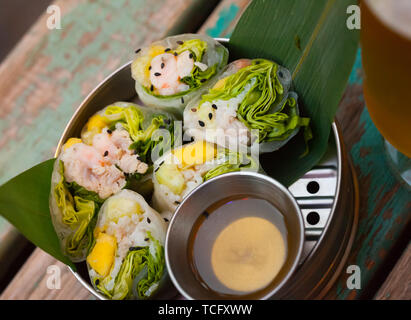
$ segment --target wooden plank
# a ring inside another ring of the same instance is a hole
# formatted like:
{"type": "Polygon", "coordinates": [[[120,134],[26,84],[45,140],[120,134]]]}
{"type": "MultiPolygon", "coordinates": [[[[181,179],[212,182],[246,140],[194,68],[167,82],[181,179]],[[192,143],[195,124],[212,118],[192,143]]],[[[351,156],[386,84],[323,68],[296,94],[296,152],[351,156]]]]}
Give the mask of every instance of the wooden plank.
{"type": "Polygon", "coordinates": [[[363,75],[360,49],[359,49],[356,62],[350,77],[348,86],[341,102],[337,117],[341,125],[345,143],[353,161],[359,184],[360,192],[360,212],[358,228],[353,247],[343,272],[335,285],[326,297],[330,299],[351,299],[372,298],[367,290],[383,265],[388,252],[394,247],[398,238],[405,232],[411,218],[411,200],[410,193],[397,179],[390,168],[384,150],[383,139],[371,120],[365,105],[362,89],[363,75]],[[361,290],[348,290],[346,283],[349,276],[345,271],[349,265],[356,265],[360,267],[361,273],[361,290]]]}
{"type": "Polygon", "coordinates": [[[36,249],[21,269],[18,274],[0,296],[0,300],[12,300],[16,299],[33,300],[59,299],[70,300],[74,300],[95,299],[75,278],[67,266],[58,261],[40,249],[36,249]],[[56,282],[54,276],[59,276],[60,284],[56,282]]]}
{"type": "MultiPolygon", "coordinates": [[[[38,248],[33,254],[0,297],[0,299],[93,299],[92,295],[88,293],[66,267],[38,248]],[[48,289],[46,285],[48,277],[47,268],[51,265],[57,265],[61,270],[61,289],[48,289]]],[[[48,109],[48,113],[60,113],[58,123],[52,125],[58,130],[54,135],[55,143],[46,142],[49,149],[49,156],[65,125],[61,117],[69,119],[74,109],[88,92],[105,76],[132,56],[132,49],[139,47],[143,43],[147,43],[168,33],[172,27],[175,31],[179,26],[168,27],[169,22],[166,27],[155,26],[160,30],[153,35],[143,28],[139,28],[139,38],[127,44],[127,36],[130,32],[121,33],[122,37],[121,45],[110,45],[102,39],[99,40],[100,46],[107,46],[105,56],[109,59],[118,59],[120,53],[125,60],[115,61],[109,64],[97,65],[104,59],[98,59],[99,52],[91,50],[90,54],[80,58],[87,61],[93,53],[98,60],[90,62],[94,71],[99,66],[104,75],[98,71],[94,74],[85,70],[88,62],[78,62],[86,65],[78,68],[88,75],[80,76],[85,80],[74,80],[81,83],[81,93],[78,84],[62,83],[51,74],[49,74],[52,78],[48,80],[48,85],[59,92],[65,88],[70,91],[73,97],[67,98],[70,102],[64,100],[55,101],[56,107],[50,108],[45,105],[36,107],[48,109]],[[53,84],[54,80],[58,82],[53,84]]],[[[249,1],[239,0],[223,0],[203,26],[200,32],[216,36],[215,30],[219,31],[218,36],[225,36],[232,31],[234,21],[236,21],[249,1]],[[226,13],[228,7],[230,14],[226,13]]],[[[35,32],[37,37],[29,36],[33,30],[25,37],[19,45],[20,50],[12,55],[12,62],[14,61],[13,55],[21,54],[23,61],[25,56],[22,52],[28,48],[36,47],[36,43],[49,42],[50,32],[40,26],[36,25],[32,29],[42,29],[35,32]]],[[[179,7],[170,10],[170,1],[161,1],[166,6],[163,10],[169,10],[166,15],[171,16],[175,15],[173,22],[178,18],[179,7]]],[[[78,10],[74,2],[71,7],[66,7],[62,10],[68,15],[76,14],[78,10]]],[[[60,55],[64,55],[78,45],[72,43],[62,43],[66,47],[60,55]]],[[[47,49],[47,55],[53,56],[53,52],[61,50],[55,47],[59,45],[57,41],[53,47],[47,49]]],[[[64,70],[68,69],[70,77],[81,77],[74,75],[71,66],[66,66],[63,60],[60,64],[64,65],[64,70]]],[[[42,155],[36,149],[34,156],[40,158],[28,160],[34,162],[43,160],[42,155]]],[[[37,72],[41,74],[46,71],[39,66],[30,70],[34,73],[37,72]]],[[[19,70],[15,72],[27,72],[17,64],[12,65],[19,70]]],[[[44,54],[44,47],[39,55],[33,58],[33,63],[44,54]]],[[[78,27],[73,24],[68,32],[72,34],[77,33],[72,29],[78,27]]],[[[12,109],[22,108],[21,104],[16,102],[12,109]]],[[[39,129],[40,124],[36,127],[28,129],[28,133],[39,129]]],[[[75,1],[82,6],[82,10],[86,10],[82,1],[75,1]]],[[[1,149],[0,154],[0,162],[5,153],[1,149]]],[[[153,19],[160,19],[161,14],[157,13],[153,19]]],[[[98,29],[98,22],[93,21],[93,26],[98,29]]],[[[67,21],[74,21],[75,17],[67,18],[67,21]]],[[[43,24],[44,16],[37,22],[43,24]]],[[[111,17],[107,23],[111,23],[115,17],[111,17]]],[[[2,122],[0,109],[0,130],[2,122]]],[[[13,110],[5,115],[9,117],[13,110]]],[[[14,147],[8,143],[9,149],[14,147]]],[[[57,121],[57,116],[53,116],[55,121],[57,121]]],[[[24,132],[18,135],[24,137],[24,132]]],[[[122,22],[130,24],[128,20],[122,22]]],[[[4,64],[0,69],[5,69],[4,64]]],[[[38,75],[32,74],[37,79],[38,75]]],[[[9,100],[14,101],[14,96],[9,100]]],[[[108,10],[105,6],[102,10],[108,10]]],[[[185,11],[191,11],[187,7],[185,11]]],[[[8,62],[9,67],[13,63],[8,62]]],[[[89,25],[90,30],[94,28],[89,25]]],[[[176,3],[183,3],[181,0],[176,3]]],[[[183,1],[187,4],[190,1],[183,1]]],[[[123,29],[127,29],[126,25],[123,29]]],[[[0,84],[0,92],[2,88],[0,84]]]]}
{"type": "Polygon", "coordinates": [[[411,300],[411,244],[409,244],[407,248],[402,255],[380,289],[375,296],[374,299],[381,300],[411,300]]]}
{"type": "MultiPolygon", "coordinates": [[[[196,22],[204,20],[209,9],[218,0],[142,0],[137,3],[125,0],[110,1],[106,0],[87,1],[83,0],[59,0],[54,2],[61,10],[61,30],[48,30],[47,25],[48,14],[43,14],[0,66],[0,93],[2,100],[0,107],[0,184],[32,166],[53,156],[56,145],[66,124],[79,104],[90,91],[94,87],[110,73],[133,57],[135,49],[183,27],[190,30],[196,22]],[[196,21],[190,23],[188,16],[196,11],[196,21]]],[[[8,225],[0,216],[0,236],[10,238],[8,225]]]]}
{"type": "Polygon", "coordinates": [[[223,0],[219,4],[214,11],[203,25],[198,32],[200,33],[204,33],[212,37],[228,37],[230,36],[242,13],[246,8],[251,1],[252,0],[223,0]]]}

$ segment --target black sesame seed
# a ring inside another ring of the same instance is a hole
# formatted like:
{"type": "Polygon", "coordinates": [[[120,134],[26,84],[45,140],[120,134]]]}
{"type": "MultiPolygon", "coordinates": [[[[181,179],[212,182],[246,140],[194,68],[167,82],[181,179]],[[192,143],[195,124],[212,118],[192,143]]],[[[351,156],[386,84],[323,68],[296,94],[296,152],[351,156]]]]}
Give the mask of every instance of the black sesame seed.
{"type": "Polygon", "coordinates": [[[206,79],[201,79],[200,82],[203,83],[208,80],[206,79]]]}
{"type": "Polygon", "coordinates": [[[163,69],[165,65],[163,61],[161,64],[161,69],[163,69]]]}
{"type": "Polygon", "coordinates": [[[163,125],[159,126],[159,129],[163,129],[167,128],[163,125]]]}
{"type": "Polygon", "coordinates": [[[99,279],[96,279],[95,284],[95,285],[99,285],[99,281],[100,283],[99,279]]]}
{"type": "Polygon", "coordinates": [[[165,118],[164,123],[169,124],[171,123],[171,120],[170,119],[166,119],[165,118]]]}
{"type": "Polygon", "coordinates": [[[138,154],[137,157],[136,157],[138,161],[141,161],[142,160],[140,156],[138,154]]]}
{"type": "Polygon", "coordinates": [[[164,163],[164,161],[162,161],[159,165],[159,167],[163,165],[164,163]]]}
{"type": "Polygon", "coordinates": [[[164,221],[166,222],[170,221],[166,218],[164,218],[164,221]]]}
{"type": "Polygon", "coordinates": [[[185,98],[181,97],[181,103],[184,104],[184,99],[185,98]]]}
{"type": "Polygon", "coordinates": [[[151,70],[152,68],[153,67],[149,66],[148,70],[151,70]]]}
{"type": "Polygon", "coordinates": [[[260,64],[260,61],[256,61],[255,64],[256,65],[260,64]]]}
{"type": "Polygon", "coordinates": [[[157,72],[153,74],[156,76],[161,76],[161,73],[157,72]]]}
{"type": "Polygon", "coordinates": [[[150,91],[153,91],[154,90],[154,86],[152,84],[150,87],[150,91]]]}
{"type": "Polygon", "coordinates": [[[150,217],[149,219],[147,216],[147,222],[150,223],[151,223],[150,217]]]}
{"type": "Polygon", "coordinates": [[[171,49],[170,48],[166,48],[165,51],[166,52],[170,51],[171,49]]]}
{"type": "Polygon", "coordinates": [[[131,247],[130,246],[129,251],[136,251],[142,249],[142,247],[137,246],[135,247],[131,247]]]}
{"type": "Polygon", "coordinates": [[[218,109],[217,105],[216,104],[212,104],[212,108],[216,110],[218,109]]]}
{"type": "Polygon", "coordinates": [[[282,79],[283,75],[283,74],[280,70],[279,75],[282,79]]]}
{"type": "Polygon", "coordinates": [[[104,153],[104,157],[108,156],[109,152],[106,150],[104,153]]]}
{"type": "Polygon", "coordinates": [[[174,52],[174,56],[178,56],[178,53],[176,52],[174,52]]]}
{"type": "Polygon", "coordinates": [[[205,123],[202,121],[200,120],[198,121],[200,126],[203,127],[205,126],[205,123]]]}
{"type": "Polygon", "coordinates": [[[182,202],[177,201],[173,202],[178,205],[182,202]]]}
{"type": "Polygon", "coordinates": [[[107,132],[108,134],[112,134],[112,131],[108,129],[107,132]]]}
{"type": "Polygon", "coordinates": [[[159,167],[158,167],[153,171],[156,172],[159,170],[159,167]]]}
{"type": "Polygon", "coordinates": [[[140,48],[136,50],[135,51],[136,54],[140,52],[141,50],[141,48],[140,48]]]}
{"type": "Polygon", "coordinates": [[[193,59],[193,54],[191,52],[189,55],[190,60],[191,59],[193,59]]]}
{"type": "Polygon", "coordinates": [[[149,238],[145,238],[144,241],[149,241],[149,238]]]}
{"type": "Polygon", "coordinates": [[[177,44],[182,45],[184,42],[180,40],[176,42],[177,44]]]}

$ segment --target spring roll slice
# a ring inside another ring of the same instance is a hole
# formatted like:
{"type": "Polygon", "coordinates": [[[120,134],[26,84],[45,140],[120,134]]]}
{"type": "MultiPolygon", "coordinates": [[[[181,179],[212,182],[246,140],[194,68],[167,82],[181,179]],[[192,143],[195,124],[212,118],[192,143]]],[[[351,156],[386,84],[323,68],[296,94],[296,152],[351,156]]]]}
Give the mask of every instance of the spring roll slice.
{"type": "Polygon", "coordinates": [[[271,61],[263,59],[242,59],[233,62],[227,66],[226,70],[219,76],[217,81],[212,88],[190,103],[184,111],[184,127],[185,133],[197,139],[203,139],[217,144],[231,150],[243,150],[255,143],[259,144],[260,152],[267,152],[277,150],[299,131],[299,127],[308,125],[308,119],[299,117],[298,98],[296,94],[289,91],[291,84],[291,76],[288,70],[271,61]]]}
{"type": "Polygon", "coordinates": [[[213,39],[205,35],[189,34],[183,34],[181,35],[169,37],[153,43],[149,46],[138,51],[132,65],[132,76],[136,82],[136,90],[141,100],[148,106],[167,110],[181,117],[184,106],[200,93],[201,89],[207,87],[214,77],[227,65],[228,53],[227,49],[213,39]]]}
{"type": "Polygon", "coordinates": [[[123,190],[106,200],[100,211],[98,220],[94,232],[95,242],[87,257],[87,264],[92,285],[100,292],[112,300],[133,299],[151,299],[160,288],[165,278],[166,271],[165,267],[164,248],[165,236],[167,227],[163,218],[153,209],[147,203],[141,195],[130,190],[123,190]]]}

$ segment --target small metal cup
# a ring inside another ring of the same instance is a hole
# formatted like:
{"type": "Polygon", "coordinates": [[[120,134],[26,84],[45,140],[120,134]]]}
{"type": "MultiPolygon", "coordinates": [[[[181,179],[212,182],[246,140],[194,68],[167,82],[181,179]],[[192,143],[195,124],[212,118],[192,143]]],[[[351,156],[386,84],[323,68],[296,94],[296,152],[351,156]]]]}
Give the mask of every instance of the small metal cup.
{"type": "Polygon", "coordinates": [[[272,178],[258,173],[242,171],[229,173],[214,178],[202,184],[186,197],[176,211],[170,223],[166,238],[166,262],[170,277],[176,287],[183,296],[188,299],[275,299],[277,291],[285,285],[297,267],[302,252],[304,240],[304,225],[300,208],[288,189],[272,178]],[[247,196],[267,200],[282,213],[287,229],[287,255],[285,263],[279,273],[271,284],[258,292],[239,296],[230,296],[222,295],[204,287],[196,277],[189,262],[188,247],[190,235],[195,223],[202,213],[213,204],[224,199],[237,196],[247,196]]]}

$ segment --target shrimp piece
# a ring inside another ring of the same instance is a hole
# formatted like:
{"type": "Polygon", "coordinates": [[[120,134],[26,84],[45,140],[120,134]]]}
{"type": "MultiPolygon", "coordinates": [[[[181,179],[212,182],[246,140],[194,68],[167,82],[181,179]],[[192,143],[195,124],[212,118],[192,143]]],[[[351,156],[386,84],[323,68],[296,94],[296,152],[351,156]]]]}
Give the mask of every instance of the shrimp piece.
{"type": "Polygon", "coordinates": [[[181,92],[187,91],[190,87],[179,80],[189,75],[194,67],[194,61],[191,53],[187,50],[176,56],[170,53],[165,53],[158,55],[151,60],[150,79],[151,83],[160,95],[172,95],[181,92]]]}
{"type": "Polygon", "coordinates": [[[71,182],[75,181],[76,183],[90,191],[96,192],[103,199],[117,192],[123,188],[126,183],[124,174],[116,167],[105,160],[101,154],[94,148],[82,143],[78,143],[69,148],[62,153],[61,159],[64,164],[64,175],[67,182],[71,182]]]}
{"type": "Polygon", "coordinates": [[[182,78],[186,77],[186,76],[190,75],[191,72],[194,66],[194,61],[192,57],[191,58],[191,54],[188,50],[183,52],[177,57],[177,72],[179,77],[182,78]]]}
{"type": "Polygon", "coordinates": [[[102,156],[113,164],[118,165],[123,172],[128,173],[134,173],[136,172],[144,174],[148,169],[148,165],[138,159],[137,155],[134,155],[129,148],[132,142],[127,131],[123,129],[117,129],[110,134],[106,131],[96,135],[93,139],[93,146],[99,151],[102,156]]]}
{"type": "Polygon", "coordinates": [[[237,60],[232,63],[237,69],[237,70],[247,67],[251,65],[252,60],[248,59],[239,59],[237,60]]]}
{"type": "Polygon", "coordinates": [[[162,94],[163,85],[167,88],[173,88],[178,85],[177,62],[176,58],[173,54],[167,53],[162,54],[158,55],[152,59],[151,64],[150,76],[150,80],[153,86],[162,94]]]}

